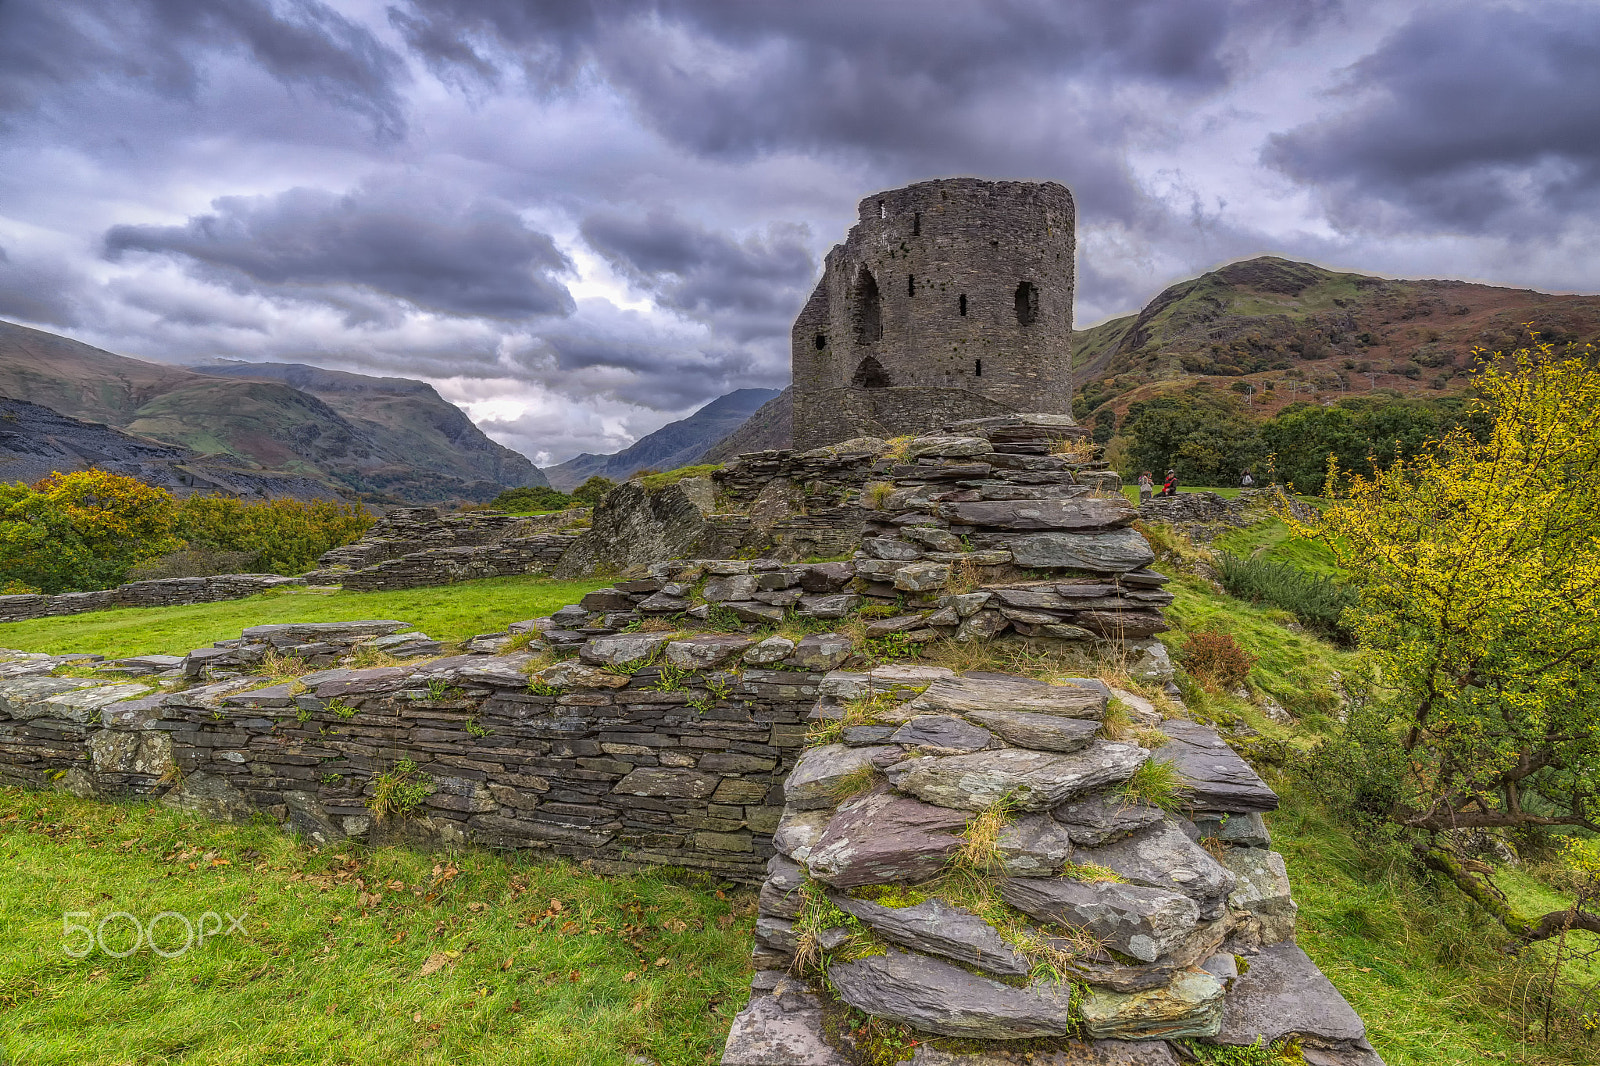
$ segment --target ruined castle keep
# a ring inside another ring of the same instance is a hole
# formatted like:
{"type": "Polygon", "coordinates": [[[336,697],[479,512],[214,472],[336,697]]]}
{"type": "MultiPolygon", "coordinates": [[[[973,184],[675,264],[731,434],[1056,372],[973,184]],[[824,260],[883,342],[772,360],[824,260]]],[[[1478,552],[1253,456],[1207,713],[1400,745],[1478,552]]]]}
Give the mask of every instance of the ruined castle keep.
{"type": "Polygon", "coordinates": [[[823,277],[797,319],[792,332],[795,449],[804,450],[865,434],[888,437],[933,431],[948,421],[1025,412],[1070,414],[1070,340],[1074,297],[1075,211],[1071,193],[1061,184],[955,178],[922,182],[862,199],[857,224],[826,257],[823,277]]]}

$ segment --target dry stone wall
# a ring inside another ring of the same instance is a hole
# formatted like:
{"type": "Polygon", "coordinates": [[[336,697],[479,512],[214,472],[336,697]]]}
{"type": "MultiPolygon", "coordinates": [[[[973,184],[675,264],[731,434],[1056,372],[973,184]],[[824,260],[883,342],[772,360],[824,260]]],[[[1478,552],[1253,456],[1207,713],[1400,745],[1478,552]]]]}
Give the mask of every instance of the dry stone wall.
{"type": "Polygon", "coordinates": [[[232,574],[206,577],[170,578],[127,583],[108,590],[54,595],[25,594],[0,596],[0,623],[124,607],[150,607],[205,603],[248,597],[269,589],[304,584],[304,578],[259,574],[232,574]]]}

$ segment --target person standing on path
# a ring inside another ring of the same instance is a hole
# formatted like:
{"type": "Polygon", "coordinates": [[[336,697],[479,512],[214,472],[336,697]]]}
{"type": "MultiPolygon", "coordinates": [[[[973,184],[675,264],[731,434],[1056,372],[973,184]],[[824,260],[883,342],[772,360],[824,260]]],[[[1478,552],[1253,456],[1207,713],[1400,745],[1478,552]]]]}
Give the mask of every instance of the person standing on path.
{"type": "Polygon", "coordinates": [[[1177,493],[1177,477],[1176,470],[1170,468],[1167,472],[1163,483],[1162,496],[1175,496],[1177,493]]]}
{"type": "Polygon", "coordinates": [[[1241,481],[1241,488],[1248,489],[1253,487],[1255,483],[1253,478],[1249,470],[1245,469],[1242,474],[1241,481]]]}
{"type": "Polygon", "coordinates": [[[1149,502],[1153,494],[1153,477],[1150,471],[1142,471],[1137,480],[1139,501],[1141,506],[1149,502]]]}

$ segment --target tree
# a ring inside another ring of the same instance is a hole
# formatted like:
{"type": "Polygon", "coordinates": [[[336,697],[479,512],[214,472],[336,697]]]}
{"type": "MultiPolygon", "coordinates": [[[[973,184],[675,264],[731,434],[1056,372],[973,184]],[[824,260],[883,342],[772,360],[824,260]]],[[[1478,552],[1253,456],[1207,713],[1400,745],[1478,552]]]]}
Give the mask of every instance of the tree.
{"type": "Polygon", "coordinates": [[[595,506],[613,489],[617,487],[616,482],[599,475],[593,475],[571,492],[572,497],[584,504],[591,506],[595,506]]]}
{"type": "Polygon", "coordinates": [[[1180,482],[1192,485],[1237,485],[1242,470],[1255,465],[1263,455],[1256,430],[1236,395],[1204,386],[1194,386],[1179,394],[1162,396],[1130,405],[1123,429],[1129,440],[1126,452],[1129,462],[1128,475],[1149,468],[1159,479],[1166,468],[1176,468],[1180,482]]]}
{"type": "Polygon", "coordinates": [[[165,490],[148,486],[135,479],[96,470],[54,474],[30,487],[20,483],[0,486],[0,578],[11,589],[34,589],[49,594],[100,589],[120,583],[133,565],[182,546],[175,532],[175,499],[165,490]]]}
{"type": "Polygon", "coordinates": [[[1414,457],[1429,443],[1460,422],[1459,413],[1446,403],[1409,400],[1384,402],[1354,398],[1329,407],[1306,403],[1291,404],[1261,426],[1260,435],[1264,450],[1272,455],[1277,476],[1297,491],[1313,495],[1324,495],[1330,454],[1337,460],[1340,469],[1371,476],[1374,470],[1414,457]]]}
{"type": "Polygon", "coordinates": [[[1483,363],[1471,414],[1490,424],[1481,438],[1460,426],[1410,461],[1396,461],[1367,477],[1329,462],[1329,483],[1349,485],[1316,523],[1290,523],[1327,544],[1348,571],[1362,575],[1361,606],[1348,618],[1383,685],[1353,711],[1341,741],[1349,787],[1369,811],[1396,825],[1426,862],[1483,905],[1512,933],[1528,941],[1558,935],[1565,925],[1600,933],[1600,914],[1582,910],[1523,916],[1476,870],[1450,852],[1445,834],[1458,829],[1528,831],[1540,827],[1576,827],[1600,833],[1600,376],[1590,351],[1557,352],[1547,343],[1483,363]]]}

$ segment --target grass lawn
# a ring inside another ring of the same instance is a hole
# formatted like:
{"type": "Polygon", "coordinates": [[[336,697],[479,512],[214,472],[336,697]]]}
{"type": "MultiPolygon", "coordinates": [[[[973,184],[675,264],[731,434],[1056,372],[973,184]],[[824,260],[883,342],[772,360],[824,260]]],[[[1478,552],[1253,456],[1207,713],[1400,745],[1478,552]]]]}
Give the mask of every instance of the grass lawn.
{"type": "MultiPolygon", "coordinates": [[[[1195,492],[1211,492],[1228,499],[1236,498],[1239,494],[1241,489],[1237,486],[1229,487],[1201,487],[1179,486],[1179,494],[1195,492]]],[[[1133,503],[1138,504],[1138,491],[1136,479],[1124,484],[1122,491],[1133,503]]],[[[1159,479],[1155,487],[1158,495],[1160,490],[1159,479]]]]}
{"type": "Polygon", "coordinates": [[[244,599],[197,605],[154,608],[127,608],[0,624],[0,647],[60,654],[72,652],[97,653],[111,657],[157,653],[181,654],[221,639],[236,638],[244,627],[272,623],[393,619],[411,623],[435,639],[450,641],[504,629],[510,622],[543,616],[606,584],[601,580],[559,581],[537,576],[517,576],[390,592],[310,592],[302,590],[272,591],[244,599]]]}
{"type": "Polygon", "coordinates": [[[1296,536],[1280,518],[1272,517],[1244,529],[1230,531],[1218,536],[1211,545],[1239,556],[1250,556],[1259,552],[1265,559],[1293,565],[1316,576],[1338,577],[1344,576],[1331,551],[1324,544],[1296,536]]]}
{"type": "Polygon", "coordinates": [[[0,903],[0,1060],[27,1064],[198,1063],[488,1063],[536,1066],[623,1066],[639,1053],[664,1066],[716,1063],[731,1019],[747,999],[754,892],[666,871],[605,879],[568,864],[478,850],[424,852],[393,848],[306,848],[270,825],[229,826],[197,821],[155,806],[107,803],[0,788],[0,852],[5,881],[0,903]],[[185,924],[174,916],[156,923],[156,952],[146,943],[120,959],[96,948],[76,959],[88,933],[64,934],[63,920],[102,928],[105,947],[121,954],[134,944],[130,915],[144,925],[167,911],[196,922],[207,911],[244,918],[242,930],[213,936],[183,952],[185,924]]]}

